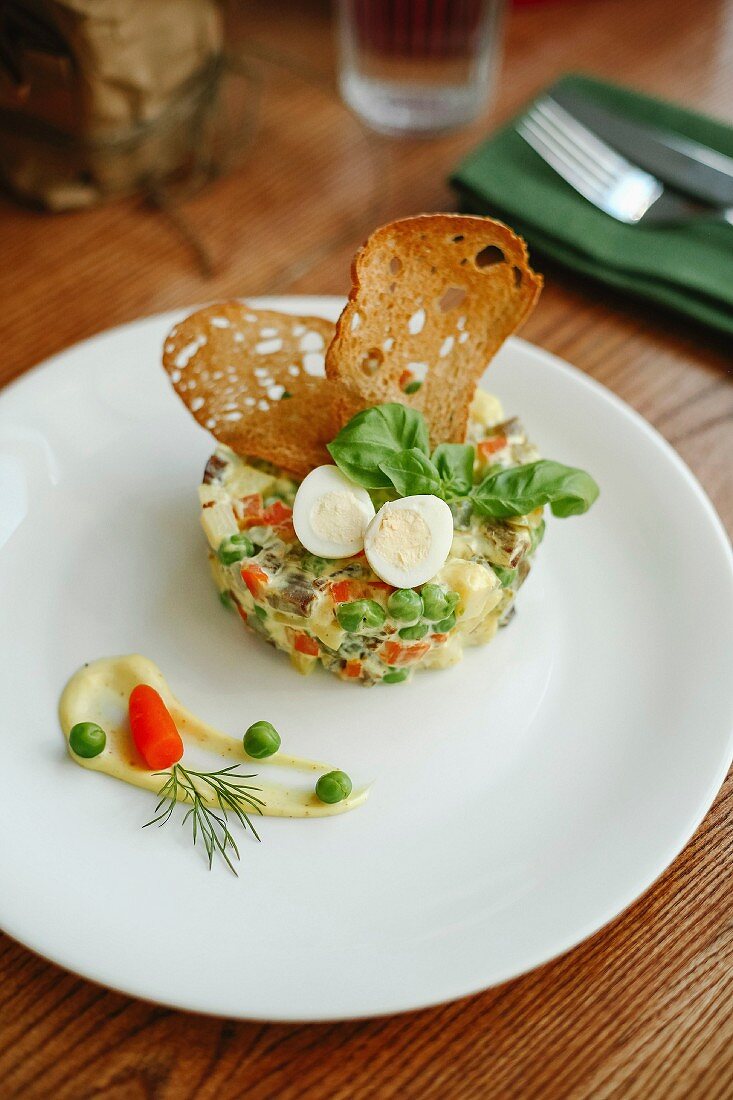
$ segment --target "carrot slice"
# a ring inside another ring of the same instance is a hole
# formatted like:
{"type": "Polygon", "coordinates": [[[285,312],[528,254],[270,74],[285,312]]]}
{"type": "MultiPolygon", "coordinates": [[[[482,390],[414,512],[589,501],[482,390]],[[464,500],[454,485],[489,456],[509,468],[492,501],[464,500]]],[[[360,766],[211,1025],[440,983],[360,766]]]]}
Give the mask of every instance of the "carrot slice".
{"type": "Polygon", "coordinates": [[[181,759],[184,751],[183,742],[171,716],[158,692],[147,684],[138,684],[130,694],[128,708],[130,728],[137,749],[151,770],[165,770],[181,759]]]}

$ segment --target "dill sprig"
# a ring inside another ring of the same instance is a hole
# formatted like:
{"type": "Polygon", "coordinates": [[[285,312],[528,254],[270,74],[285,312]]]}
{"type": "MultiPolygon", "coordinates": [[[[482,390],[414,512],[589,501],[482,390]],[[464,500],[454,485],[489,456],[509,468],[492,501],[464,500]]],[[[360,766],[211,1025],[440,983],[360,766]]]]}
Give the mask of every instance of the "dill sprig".
{"type": "Polygon", "coordinates": [[[161,826],[168,822],[178,801],[192,803],[183,818],[182,825],[191,819],[193,843],[201,836],[206,851],[210,870],[217,852],[221,855],[233,873],[237,875],[230,853],[238,860],[240,856],[236,842],[229,828],[228,814],[232,813],[245,829],[249,829],[256,839],[261,840],[247,812],[261,813],[264,802],[251,793],[262,789],[240,782],[256,776],[238,773],[235,765],[214,772],[198,772],[176,764],[169,770],[155,774],[168,777],[158,793],[159,798],[154,817],[142,827],[157,824],[161,826]],[[213,794],[220,812],[207,804],[196,781],[213,794]]]}

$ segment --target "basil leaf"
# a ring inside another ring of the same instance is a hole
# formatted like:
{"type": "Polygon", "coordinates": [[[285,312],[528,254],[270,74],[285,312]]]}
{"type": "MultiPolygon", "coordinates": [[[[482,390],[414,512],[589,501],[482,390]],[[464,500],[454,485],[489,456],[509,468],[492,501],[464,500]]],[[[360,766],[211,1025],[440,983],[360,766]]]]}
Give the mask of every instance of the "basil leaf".
{"type": "Polygon", "coordinates": [[[429,442],[427,426],[423,415],[418,411],[398,403],[389,403],[365,410],[359,413],[348,422],[328,447],[329,452],[339,468],[356,483],[366,488],[383,488],[391,486],[390,480],[380,467],[381,463],[401,451],[415,449],[427,457],[429,453],[429,442]]]}
{"type": "Polygon", "coordinates": [[[473,482],[474,448],[469,444],[456,444],[448,443],[439,445],[433,453],[432,460],[448,490],[456,495],[466,495],[471,489],[473,482]]]}
{"type": "Polygon", "coordinates": [[[470,494],[475,509],[484,515],[496,518],[525,515],[542,505],[549,504],[554,515],[564,517],[585,513],[599,495],[599,488],[591,476],[584,471],[545,459],[526,465],[505,469],[489,475],[470,494]]]}
{"type": "Polygon", "coordinates": [[[419,449],[411,448],[391,456],[380,464],[380,470],[387,476],[399,495],[404,497],[414,495],[429,494],[440,496],[442,488],[440,476],[436,468],[428,457],[419,449]]]}

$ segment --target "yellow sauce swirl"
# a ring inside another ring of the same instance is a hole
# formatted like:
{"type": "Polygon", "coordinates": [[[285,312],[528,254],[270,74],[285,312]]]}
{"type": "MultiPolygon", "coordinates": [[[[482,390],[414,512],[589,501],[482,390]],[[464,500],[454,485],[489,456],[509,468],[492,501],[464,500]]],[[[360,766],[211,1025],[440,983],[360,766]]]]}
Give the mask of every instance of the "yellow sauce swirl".
{"type": "MultiPolygon", "coordinates": [[[[297,758],[279,752],[262,762],[254,760],[245,753],[241,739],[222,732],[202,721],[189,711],[175,698],[160,670],[152,661],[139,654],[97,660],[85,665],[72,676],[62,694],[59,706],[59,717],[67,745],[71,729],[79,722],[94,722],[104,729],[107,736],[106,746],[100,754],[91,758],[78,757],[69,747],[71,758],[82,767],[107,774],[128,783],[158,793],[166,777],[150,770],[140,756],[132,740],[127,715],[129,695],[137,684],[148,684],[160,694],[186,744],[193,743],[217,753],[224,759],[223,767],[239,761],[245,764],[248,773],[261,764],[312,775],[316,777],[334,769],[334,765],[297,758]]],[[[323,817],[337,815],[356,808],[366,801],[370,787],[355,790],[348,799],[336,804],[325,804],[318,799],[314,791],[292,789],[285,785],[261,782],[258,777],[256,795],[264,801],[263,815],[283,817],[323,817]]],[[[203,786],[199,792],[209,805],[216,805],[203,786]]]]}

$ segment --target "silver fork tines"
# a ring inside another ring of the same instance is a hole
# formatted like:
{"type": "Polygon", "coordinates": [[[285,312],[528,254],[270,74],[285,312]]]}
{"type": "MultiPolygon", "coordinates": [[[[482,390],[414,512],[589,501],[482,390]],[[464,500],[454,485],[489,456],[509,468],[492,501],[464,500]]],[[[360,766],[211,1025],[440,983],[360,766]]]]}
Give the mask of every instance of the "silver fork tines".
{"type": "Polygon", "coordinates": [[[549,96],[537,101],[517,127],[518,132],[552,168],[576,190],[592,203],[616,219],[632,224],[639,222],[664,191],[663,186],[655,177],[631,164],[608,146],[549,96]]]}

